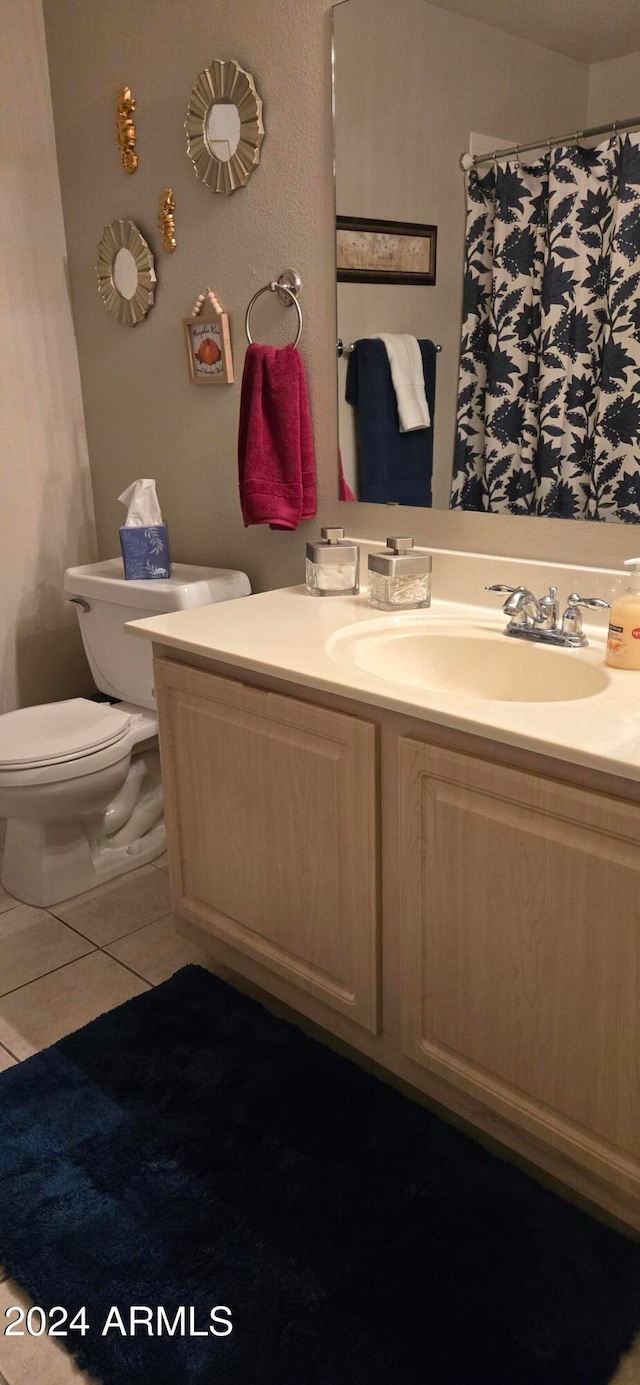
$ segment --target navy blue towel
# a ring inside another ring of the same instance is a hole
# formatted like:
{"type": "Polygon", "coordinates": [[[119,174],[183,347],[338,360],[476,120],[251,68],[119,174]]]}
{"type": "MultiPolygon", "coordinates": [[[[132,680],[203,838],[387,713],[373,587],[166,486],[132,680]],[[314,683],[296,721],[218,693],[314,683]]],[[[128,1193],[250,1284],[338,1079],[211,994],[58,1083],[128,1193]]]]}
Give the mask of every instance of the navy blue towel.
{"type": "Polygon", "coordinates": [[[426,395],[431,417],[431,427],[407,433],[400,433],[397,403],[385,344],[378,338],[359,339],[347,362],[346,399],[355,409],[360,481],[359,496],[360,500],[376,503],[396,502],[401,505],[428,507],[432,506],[433,426],[435,406],[435,374],[436,350],[433,342],[424,339],[419,342],[422,357],[426,395]]]}

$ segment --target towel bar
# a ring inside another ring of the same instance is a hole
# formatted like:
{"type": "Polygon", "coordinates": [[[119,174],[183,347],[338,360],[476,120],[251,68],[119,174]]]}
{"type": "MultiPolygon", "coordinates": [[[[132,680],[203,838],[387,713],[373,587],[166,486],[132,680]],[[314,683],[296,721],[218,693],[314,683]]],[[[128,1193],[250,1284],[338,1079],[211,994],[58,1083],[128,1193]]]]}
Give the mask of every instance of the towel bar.
{"type": "MultiPolygon", "coordinates": [[[[344,344],[341,338],[337,340],[336,349],[338,357],[346,357],[352,354],[356,348],[356,343],[354,342],[346,346],[344,344]]],[[[435,350],[437,354],[441,353],[443,348],[441,344],[435,344],[435,350]]]]}

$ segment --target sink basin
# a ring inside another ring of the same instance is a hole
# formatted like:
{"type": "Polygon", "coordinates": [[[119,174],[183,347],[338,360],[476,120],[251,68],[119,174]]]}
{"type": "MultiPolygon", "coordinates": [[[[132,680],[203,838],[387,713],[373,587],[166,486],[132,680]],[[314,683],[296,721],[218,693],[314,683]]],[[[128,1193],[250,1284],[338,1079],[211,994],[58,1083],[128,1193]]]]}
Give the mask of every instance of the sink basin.
{"type": "Polygon", "coordinates": [[[555,649],[506,637],[501,631],[482,626],[439,622],[428,626],[424,617],[420,624],[413,619],[404,625],[402,617],[393,617],[386,621],[367,626],[352,626],[338,632],[327,642],[327,652],[337,661],[349,664],[386,681],[445,694],[491,701],[526,702],[552,702],[573,701],[593,697],[605,689],[610,681],[603,665],[603,650],[592,647],[585,650],[555,649]]]}

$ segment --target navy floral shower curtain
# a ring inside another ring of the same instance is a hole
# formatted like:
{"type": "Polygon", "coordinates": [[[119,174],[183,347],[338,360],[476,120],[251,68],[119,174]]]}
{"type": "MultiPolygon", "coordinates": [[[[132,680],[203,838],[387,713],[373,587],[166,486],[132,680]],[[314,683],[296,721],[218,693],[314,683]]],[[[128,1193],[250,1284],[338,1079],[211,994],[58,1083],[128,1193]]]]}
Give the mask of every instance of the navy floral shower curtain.
{"type": "Polygon", "coordinates": [[[511,161],[468,173],[466,262],[457,428],[451,508],[600,520],[640,521],[640,133],[587,150],[576,145],[559,147],[528,168],[511,161]]]}

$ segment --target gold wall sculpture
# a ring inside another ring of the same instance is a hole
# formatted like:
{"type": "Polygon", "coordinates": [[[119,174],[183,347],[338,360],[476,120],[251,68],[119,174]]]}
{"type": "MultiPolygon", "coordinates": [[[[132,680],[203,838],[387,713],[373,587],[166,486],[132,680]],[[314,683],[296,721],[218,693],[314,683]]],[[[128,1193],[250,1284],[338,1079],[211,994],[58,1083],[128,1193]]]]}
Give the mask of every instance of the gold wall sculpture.
{"type": "Polygon", "coordinates": [[[136,171],[138,164],[138,156],[135,149],[136,141],[136,128],[132,117],[136,104],[129,87],[125,85],[119,91],[117,101],[117,136],[120,153],[124,169],[128,174],[132,174],[136,171]]]}
{"type": "Polygon", "coordinates": [[[160,197],[158,223],[164,249],[170,253],[176,250],[175,227],[174,215],[176,204],[172,188],[166,188],[160,197]]]}

